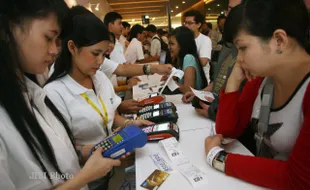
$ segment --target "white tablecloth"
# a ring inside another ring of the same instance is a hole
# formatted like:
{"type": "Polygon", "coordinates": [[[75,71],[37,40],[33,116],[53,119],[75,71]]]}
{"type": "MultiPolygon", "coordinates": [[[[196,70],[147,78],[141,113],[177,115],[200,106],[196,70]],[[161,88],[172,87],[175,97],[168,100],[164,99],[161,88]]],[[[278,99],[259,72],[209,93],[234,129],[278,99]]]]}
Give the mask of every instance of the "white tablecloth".
{"type": "MultiPolygon", "coordinates": [[[[235,178],[229,177],[222,173],[208,166],[205,160],[204,142],[206,137],[209,136],[211,127],[215,124],[211,121],[196,114],[194,108],[189,104],[183,104],[181,100],[182,95],[174,95],[170,96],[166,96],[166,100],[173,102],[176,106],[179,117],[178,124],[180,131],[180,137],[179,141],[181,149],[189,160],[203,172],[207,175],[208,179],[207,185],[194,188],[191,185],[181,173],[174,168],[174,170],[163,184],[158,188],[161,190],[189,190],[193,189],[198,190],[217,189],[215,190],[224,189],[248,190],[251,189],[263,189],[263,188],[252,185],[235,178]]],[[[136,168],[136,189],[145,189],[140,186],[145,179],[156,169],[158,169],[149,156],[152,153],[160,153],[170,165],[172,165],[163,148],[159,146],[157,142],[147,143],[145,147],[136,150],[136,158],[135,162],[136,168]]],[[[236,141],[226,146],[225,151],[236,153],[247,155],[252,155],[240,142],[236,141]]],[[[136,98],[147,95],[148,91],[137,88],[134,88],[133,97],[136,98]]],[[[149,76],[147,80],[142,76],[143,83],[149,81],[153,82],[158,80],[158,76],[149,76]]]]}

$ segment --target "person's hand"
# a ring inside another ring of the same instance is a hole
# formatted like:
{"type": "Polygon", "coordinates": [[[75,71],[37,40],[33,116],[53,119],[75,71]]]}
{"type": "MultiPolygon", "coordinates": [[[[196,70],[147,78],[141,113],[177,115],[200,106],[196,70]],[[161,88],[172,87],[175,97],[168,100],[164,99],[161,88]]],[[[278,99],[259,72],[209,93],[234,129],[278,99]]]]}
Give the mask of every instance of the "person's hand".
{"type": "Polygon", "coordinates": [[[235,81],[241,83],[244,79],[248,79],[246,80],[250,81],[252,80],[255,79],[255,75],[254,77],[248,70],[243,69],[240,63],[241,62],[236,62],[234,67],[230,76],[230,78],[234,79],[235,81]]]}
{"type": "Polygon", "coordinates": [[[89,158],[89,157],[91,149],[96,145],[84,145],[82,146],[81,147],[80,152],[82,156],[84,162],[85,161],[89,158]]]}
{"type": "Polygon", "coordinates": [[[160,81],[165,81],[170,77],[167,75],[163,76],[162,76],[160,81]]]}
{"type": "Polygon", "coordinates": [[[162,64],[158,65],[151,65],[151,73],[156,73],[160,75],[170,75],[173,67],[171,64],[162,64]]]}
{"type": "Polygon", "coordinates": [[[153,125],[154,123],[150,121],[146,120],[133,120],[133,125],[137,126],[141,127],[139,126],[144,126],[153,125]]]}
{"type": "Polygon", "coordinates": [[[213,148],[221,145],[221,141],[223,140],[223,136],[221,135],[217,135],[213,136],[212,137],[210,136],[205,139],[205,154],[208,155],[209,151],[213,148]]]}
{"type": "Polygon", "coordinates": [[[137,77],[133,77],[131,78],[127,81],[128,85],[128,86],[130,89],[134,86],[138,84],[138,82],[142,81],[137,77]]]}
{"type": "Polygon", "coordinates": [[[249,81],[256,78],[250,73],[250,72],[242,68],[241,64],[238,62],[236,62],[233,69],[231,74],[227,82],[226,88],[225,89],[225,93],[235,92],[238,90],[239,90],[241,84],[244,79],[246,79],[249,81]]]}
{"type": "MultiPolygon", "coordinates": [[[[199,101],[199,103],[202,108],[202,109],[195,108],[197,109],[195,109],[198,114],[200,115],[208,118],[209,117],[208,114],[209,105],[206,104],[201,101],[199,101]]],[[[210,103],[214,101],[214,99],[209,97],[204,97],[206,98],[209,103],[210,101],[210,103]]]]}
{"type": "Polygon", "coordinates": [[[118,108],[119,113],[135,114],[138,113],[139,110],[143,108],[143,104],[142,106],[138,101],[132,99],[130,100],[126,100],[122,101],[118,108]]]}
{"type": "Polygon", "coordinates": [[[185,103],[190,103],[193,99],[195,96],[193,92],[191,91],[186,92],[183,96],[182,99],[182,101],[185,103]]]}
{"type": "Polygon", "coordinates": [[[111,171],[111,170],[114,166],[118,166],[121,164],[120,160],[115,160],[107,158],[104,158],[102,155],[102,151],[103,151],[102,147],[99,147],[92,155],[85,164],[81,171],[84,175],[84,179],[89,182],[93,181],[97,179],[106,175],[107,175],[107,173],[111,171]]]}

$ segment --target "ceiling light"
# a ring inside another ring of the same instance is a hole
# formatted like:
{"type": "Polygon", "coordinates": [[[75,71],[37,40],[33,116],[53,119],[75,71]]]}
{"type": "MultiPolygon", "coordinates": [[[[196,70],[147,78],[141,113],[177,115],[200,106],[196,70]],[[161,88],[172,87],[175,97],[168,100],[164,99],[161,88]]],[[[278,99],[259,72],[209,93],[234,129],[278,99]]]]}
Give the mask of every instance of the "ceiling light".
{"type": "Polygon", "coordinates": [[[220,5],[221,4],[217,4],[218,8],[220,5]]]}
{"type": "Polygon", "coordinates": [[[187,2],[183,1],[182,4],[185,4],[187,2]]]}
{"type": "Polygon", "coordinates": [[[100,3],[97,3],[95,10],[98,11],[99,11],[99,7],[100,3]]]}
{"type": "Polygon", "coordinates": [[[172,9],[171,12],[174,12],[172,9]]]}
{"type": "Polygon", "coordinates": [[[221,13],[223,16],[225,14],[223,10],[221,13]]]}
{"type": "Polygon", "coordinates": [[[177,9],[180,7],[176,6],[177,9]]]}
{"type": "Polygon", "coordinates": [[[149,19],[149,16],[147,15],[145,15],[145,19],[149,19]]]}
{"type": "Polygon", "coordinates": [[[211,9],[212,8],[208,8],[209,12],[211,9]]]}

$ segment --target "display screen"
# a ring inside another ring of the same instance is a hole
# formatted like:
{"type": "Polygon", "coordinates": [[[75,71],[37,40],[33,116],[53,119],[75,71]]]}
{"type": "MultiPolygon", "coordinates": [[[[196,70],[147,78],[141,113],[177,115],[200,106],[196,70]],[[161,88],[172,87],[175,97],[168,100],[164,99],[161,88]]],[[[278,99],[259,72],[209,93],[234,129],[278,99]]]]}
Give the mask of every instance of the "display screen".
{"type": "Polygon", "coordinates": [[[153,115],[154,117],[159,116],[159,113],[161,112],[157,111],[152,113],[154,114],[153,115]]]}
{"type": "Polygon", "coordinates": [[[165,124],[160,124],[156,125],[155,124],[154,131],[162,131],[170,129],[169,128],[169,123],[163,123],[165,124]]]}
{"type": "Polygon", "coordinates": [[[121,142],[123,139],[121,135],[119,134],[118,134],[113,137],[112,138],[115,143],[121,142]]]}
{"type": "Polygon", "coordinates": [[[149,96],[151,97],[155,97],[159,95],[157,93],[153,93],[149,96]]]}
{"type": "Polygon", "coordinates": [[[167,115],[172,114],[171,110],[170,109],[166,109],[165,111],[164,109],[164,114],[167,115]]]}
{"type": "Polygon", "coordinates": [[[160,105],[159,107],[159,104],[155,104],[157,105],[154,105],[154,109],[159,109],[160,105]]]}

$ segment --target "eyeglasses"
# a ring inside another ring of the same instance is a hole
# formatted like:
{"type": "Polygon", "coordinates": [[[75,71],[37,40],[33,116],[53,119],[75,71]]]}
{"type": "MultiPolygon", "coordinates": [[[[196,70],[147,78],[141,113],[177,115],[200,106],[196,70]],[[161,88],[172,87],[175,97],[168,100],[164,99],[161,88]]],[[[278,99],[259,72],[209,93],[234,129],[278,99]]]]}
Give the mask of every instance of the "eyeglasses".
{"type": "Polygon", "coordinates": [[[192,25],[197,23],[194,21],[195,22],[191,21],[186,21],[182,24],[187,25],[192,25]]]}

